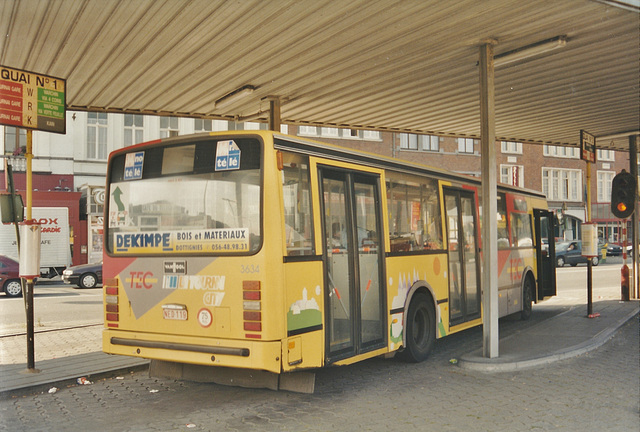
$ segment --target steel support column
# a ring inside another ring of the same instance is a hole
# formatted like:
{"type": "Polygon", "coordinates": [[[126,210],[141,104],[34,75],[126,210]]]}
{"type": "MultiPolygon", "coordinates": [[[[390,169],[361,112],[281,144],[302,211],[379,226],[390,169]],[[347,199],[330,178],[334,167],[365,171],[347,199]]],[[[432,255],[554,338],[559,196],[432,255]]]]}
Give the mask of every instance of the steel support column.
{"type": "Polygon", "coordinates": [[[281,123],[281,105],[280,98],[276,96],[270,96],[266,98],[269,100],[269,130],[280,131],[281,123]]]}
{"type": "Polygon", "coordinates": [[[499,338],[498,329],[499,307],[498,303],[497,236],[497,179],[495,145],[495,100],[494,77],[493,43],[484,43],[480,48],[480,60],[479,64],[480,76],[481,147],[482,188],[482,261],[483,343],[483,356],[491,358],[498,357],[499,353],[499,338]]]}
{"type": "MultiPolygon", "coordinates": [[[[638,222],[640,218],[639,200],[636,197],[635,204],[635,210],[631,218],[631,242],[633,250],[632,261],[632,269],[633,273],[630,279],[630,299],[638,299],[640,296],[640,277],[638,267],[640,262],[638,258],[639,254],[639,243],[638,222]]],[[[638,135],[629,135],[629,172],[637,181],[638,177],[638,147],[637,143],[638,139],[638,135]]],[[[636,185],[636,191],[640,194],[640,185],[636,185]]]]}

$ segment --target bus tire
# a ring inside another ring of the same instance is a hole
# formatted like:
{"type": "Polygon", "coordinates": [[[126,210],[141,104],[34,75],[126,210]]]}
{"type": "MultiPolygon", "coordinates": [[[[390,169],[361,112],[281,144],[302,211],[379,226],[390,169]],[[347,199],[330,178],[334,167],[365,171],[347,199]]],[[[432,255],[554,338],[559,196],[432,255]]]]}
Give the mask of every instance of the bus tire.
{"type": "Polygon", "coordinates": [[[406,332],[406,345],[402,351],[398,352],[398,356],[401,360],[415,363],[423,361],[428,357],[434,345],[436,332],[435,309],[431,300],[425,293],[417,292],[412,299],[408,311],[405,330],[406,332]]]}
{"type": "Polygon", "coordinates": [[[523,290],[522,304],[521,317],[522,320],[529,320],[532,314],[532,306],[533,300],[534,286],[535,282],[531,276],[527,276],[524,283],[523,290]]]}

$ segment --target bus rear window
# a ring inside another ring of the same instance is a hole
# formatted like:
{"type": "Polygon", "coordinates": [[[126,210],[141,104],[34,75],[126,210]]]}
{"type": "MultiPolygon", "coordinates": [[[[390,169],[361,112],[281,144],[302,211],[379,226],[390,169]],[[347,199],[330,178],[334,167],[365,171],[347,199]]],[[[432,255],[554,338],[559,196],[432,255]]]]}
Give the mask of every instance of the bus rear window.
{"type": "Polygon", "coordinates": [[[262,243],[261,226],[261,143],[256,139],[215,140],[209,139],[168,146],[137,147],[131,153],[115,156],[110,166],[109,179],[109,204],[106,223],[108,252],[118,255],[195,254],[249,254],[257,252],[262,243]]]}

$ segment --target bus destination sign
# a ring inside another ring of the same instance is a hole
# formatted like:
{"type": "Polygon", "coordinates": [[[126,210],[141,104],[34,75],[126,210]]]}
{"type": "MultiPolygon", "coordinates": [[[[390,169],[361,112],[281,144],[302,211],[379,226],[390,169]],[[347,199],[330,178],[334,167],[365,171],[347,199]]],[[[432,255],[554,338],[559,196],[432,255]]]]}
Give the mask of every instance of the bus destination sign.
{"type": "Polygon", "coordinates": [[[49,76],[6,67],[0,65],[0,124],[8,126],[65,134],[66,130],[66,80],[49,76]]]}

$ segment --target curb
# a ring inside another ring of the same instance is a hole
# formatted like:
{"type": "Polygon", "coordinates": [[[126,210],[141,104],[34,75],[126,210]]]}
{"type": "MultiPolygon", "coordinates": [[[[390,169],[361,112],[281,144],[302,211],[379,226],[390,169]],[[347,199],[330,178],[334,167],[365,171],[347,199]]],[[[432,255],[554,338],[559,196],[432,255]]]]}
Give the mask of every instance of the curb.
{"type": "MultiPolygon", "coordinates": [[[[544,356],[536,358],[518,361],[501,361],[500,358],[494,359],[479,357],[473,360],[460,358],[457,364],[460,368],[468,370],[492,373],[499,372],[511,372],[534,368],[548,365],[557,361],[563,360],[579,356],[598,348],[606,343],[609,339],[613,337],[617,330],[638,314],[638,309],[636,309],[625,316],[614,325],[605,329],[593,337],[583,342],[568,348],[561,349],[544,356]]],[[[559,316],[569,312],[570,310],[558,315],[559,316]]]]}

